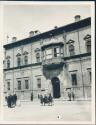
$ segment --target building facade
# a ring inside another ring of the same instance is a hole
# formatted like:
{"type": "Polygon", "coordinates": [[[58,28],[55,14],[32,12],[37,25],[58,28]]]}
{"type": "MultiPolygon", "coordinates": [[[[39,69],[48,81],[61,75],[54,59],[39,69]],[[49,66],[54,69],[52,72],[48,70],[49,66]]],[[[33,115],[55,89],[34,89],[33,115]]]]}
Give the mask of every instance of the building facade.
{"type": "Polygon", "coordinates": [[[33,95],[34,99],[38,98],[38,95],[46,93],[51,93],[54,98],[60,98],[67,99],[67,92],[71,90],[74,91],[76,100],[77,99],[84,98],[91,98],[91,18],[89,17],[85,19],[81,20],[79,15],[75,16],[75,22],[72,23],[64,26],[60,27],[55,26],[54,29],[43,33],[41,33],[37,30],[38,31],[31,31],[29,37],[25,39],[21,40],[16,40],[16,37],[13,37],[13,39],[11,43],[6,45],[4,45],[4,53],[5,57],[4,64],[4,92],[5,94],[9,93],[13,93],[15,92],[17,94],[18,98],[26,100],[30,100],[31,92],[33,95]]]}

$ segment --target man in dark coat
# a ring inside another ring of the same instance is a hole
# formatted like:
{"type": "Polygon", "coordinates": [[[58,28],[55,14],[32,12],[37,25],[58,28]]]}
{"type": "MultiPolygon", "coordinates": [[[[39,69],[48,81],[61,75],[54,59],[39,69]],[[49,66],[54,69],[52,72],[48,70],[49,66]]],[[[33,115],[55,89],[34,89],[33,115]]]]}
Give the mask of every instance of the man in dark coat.
{"type": "Polygon", "coordinates": [[[43,96],[41,94],[39,98],[40,98],[40,102],[43,106],[43,96]]]}
{"type": "Polygon", "coordinates": [[[51,107],[52,105],[53,99],[50,93],[48,99],[49,106],[51,103],[51,107]]]}
{"type": "Polygon", "coordinates": [[[45,103],[49,102],[48,101],[47,95],[45,94],[43,99],[44,105],[45,107],[45,103]]]}
{"type": "Polygon", "coordinates": [[[33,93],[31,93],[31,101],[33,101],[33,93]]]}
{"type": "Polygon", "coordinates": [[[13,96],[13,103],[16,107],[17,96],[15,93],[13,96]]]}
{"type": "Polygon", "coordinates": [[[12,104],[12,100],[11,95],[9,95],[7,101],[8,99],[8,107],[11,108],[12,104]]]}

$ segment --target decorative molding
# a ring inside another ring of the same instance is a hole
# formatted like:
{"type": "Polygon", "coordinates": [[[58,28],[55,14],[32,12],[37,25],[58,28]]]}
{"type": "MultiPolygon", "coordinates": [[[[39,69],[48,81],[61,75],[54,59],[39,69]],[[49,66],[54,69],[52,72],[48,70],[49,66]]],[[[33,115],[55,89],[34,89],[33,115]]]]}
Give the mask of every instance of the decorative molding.
{"type": "Polygon", "coordinates": [[[73,55],[75,56],[64,57],[65,62],[67,60],[78,58],[86,57],[87,56],[91,56],[91,53],[83,53],[85,54],[73,55]]]}
{"type": "Polygon", "coordinates": [[[66,43],[66,44],[70,44],[75,42],[75,41],[71,39],[67,42],[66,43]]]}
{"type": "MultiPolygon", "coordinates": [[[[17,69],[21,69],[34,66],[42,65],[42,62],[38,63],[35,63],[21,66],[11,68],[5,69],[4,70],[4,71],[8,71],[17,69]]],[[[77,55],[71,56],[62,58],[65,60],[63,61],[66,61],[72,59],[76,59],[88,56],[91,56],[91,53],[86,53],[77,55]]],[[[59,67],[57,66],[57,64],[55,68],[59,67]]],[[[54,64],[53,63],[53,65],[54,65],[54,64]]],[[[62,65],[62,64],[61,63],[61,65],[62,65]]],[[[52,68],[52,67],[51,66],[51,68],[52,68]]]]}
{"type": "Polygon", "coordinates": [[[73,70],[71,71],[67,71],[70,72],[77,72],[79,70],[73,70]]]}
{"type": "Polygon", "coordinates": [[[51,43],[47,45],[43,45],[41,48],[42,50],[46,50],[45,49],[50,47],[61,46],[61,47],[65,45],[63,44],[65,43],[61,42],[56,43],[58,42],[54,43],[51,43]]]}
{"type": "Polygon", "coordinates": [[[36,48],[35,51],[36,52],[40,51],[40,48],[36,48]]]}
{"type": "Polygon", "coordinates": [[[87,34],[84,38],[84,40],[87,40],[91,38],[91,35],[87,34]]]}
{"type": "Polygon", "coordinates": [[[20,54],[19,52],[16,56],[17,57],[22,55],[20,54]]]}
{"type": "Polygon", "coordinates": [[[15,67],[7,69],[4,69],[4,71],[8,71],[12,70],[25,68],[35,66],[41,65],[43,63],[39,62],[41,63],[36,63],[25,65],[15,67]]]}
{"type": "Polygon", "coordinates": [[[28,55],[28,52],[26,51],[24,51],[23,55],[28,55]]]}

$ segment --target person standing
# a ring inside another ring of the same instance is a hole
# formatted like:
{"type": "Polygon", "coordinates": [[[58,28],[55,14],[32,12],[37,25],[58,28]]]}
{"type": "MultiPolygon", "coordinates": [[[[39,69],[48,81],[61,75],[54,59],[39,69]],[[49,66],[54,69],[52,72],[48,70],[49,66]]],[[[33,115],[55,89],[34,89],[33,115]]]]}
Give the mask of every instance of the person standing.
{"type": "Polygon", "coordinates": [[[42,106],[43,104],[43,96],[41,94],[39,98],[40,98],[40,102],[42,106]]]}
{"type": "Polygon", "coordinates": [[[31,93],[31,101],[33,101],[33,93],[31,93]]]}
{"type": "Polygon", "coordinates": [[[17,99],[17,95],[15,93],[13,96],[13,101],[15,107],[16,105],[17,99]]]}
{"type": "Polygon", "coordinates": [[[8,106],[8,96],[5,96],[5,101],[8,106]]]}
{"type": "Polygon", "coordinates": [[[69,101],[71,101],[71,92],[68,92],[69,101]]]}
{"type": "Polygon", "coordinates": [[[11,108],[12,104],[12,99],[10,94],[8,97],[8,107],[11,108]]]}
{"type": "Polygon", "coordinates": [[[49,102],[48,101],[47,95],[45,94],[43,99],[44,105],[45,107],[45,103],[49,102]]]}
{"type": "Polygon", "coordinates": [[[73,91],[72,90],[71,95],[74,102],[75,96],[75,95],[73,91]]]}
{"type": "Polygon", "coordinates": [[[53,99],[50,93],[48,99],[49,106],[51,103],[51,107],[52,105],[53,99]]]}

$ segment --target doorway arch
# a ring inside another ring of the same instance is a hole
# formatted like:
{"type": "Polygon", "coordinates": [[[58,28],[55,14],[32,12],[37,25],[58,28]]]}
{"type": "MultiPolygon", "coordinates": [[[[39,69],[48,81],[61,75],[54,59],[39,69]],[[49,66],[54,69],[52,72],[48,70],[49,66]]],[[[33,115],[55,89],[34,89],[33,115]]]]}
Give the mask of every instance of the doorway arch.
{"type": "Polygon", "coordinates": [[[53,97],[56,98],[60,98],[61,94],[60,96],[60,82],[59,78],[55,77],[54,76],[51,80],[53,89],[53,97]]]}

